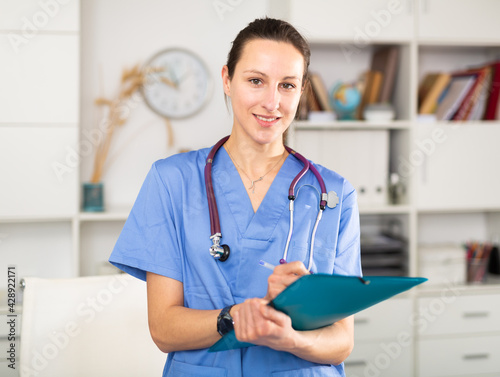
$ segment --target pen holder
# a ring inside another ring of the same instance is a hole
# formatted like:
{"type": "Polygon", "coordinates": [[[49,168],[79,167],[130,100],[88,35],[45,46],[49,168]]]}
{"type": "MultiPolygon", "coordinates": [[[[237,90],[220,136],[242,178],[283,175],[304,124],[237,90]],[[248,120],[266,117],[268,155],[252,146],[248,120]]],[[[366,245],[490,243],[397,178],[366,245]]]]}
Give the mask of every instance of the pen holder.
{"type": "Polygon", "coordinates": [[[480,283],[485,282],[488,263],[488,259],[482,258],[483,259],[469,261],[467,265],[467,282],[472,283],[480,283]]]}

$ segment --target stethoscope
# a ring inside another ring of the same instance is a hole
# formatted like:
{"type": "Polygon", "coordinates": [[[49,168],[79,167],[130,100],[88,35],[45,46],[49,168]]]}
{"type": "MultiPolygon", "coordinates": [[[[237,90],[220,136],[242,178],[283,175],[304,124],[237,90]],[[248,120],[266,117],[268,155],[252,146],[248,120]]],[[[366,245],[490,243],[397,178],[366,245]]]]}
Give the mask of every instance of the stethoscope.
{"type": "MultiPolygon", "coordinates": [[[[280,261],[281,264],[286,263],[287,259],[289,246],[293,231],[293,223],[294,201],[296,198],[295,189],[300,179],[310,170],[315,176],[320,186],[321,191],[318,212],[311,236],[308,267],[309,272],[312,266],[314,250],[314,243],[316,232],[326,206],[334,208],[338,202],[338,198],[335,192],[327,193],[325,184],[323,179],[314,165],[309,162],[306,158],[289,147],[285,146],[286,150],[302,162],[303,168],[292,181],[290,185],[288,194],[290,217],[290,223],[288,235],[283,257],[280,261]]],[[[229,258],[230,250],[229,246],[225,244],[221,245],[220,241],[222,237],[218,212],[211,174],[213,161],[217,152],[224,143],[228,140],[229,136],[226,136],[216,143],[210,152],[207,157],[204,173],[210,217],[211,234],[210,238],[213,244],[209,249],[212,256],[222,262],[226,261],[229,258]]]]}

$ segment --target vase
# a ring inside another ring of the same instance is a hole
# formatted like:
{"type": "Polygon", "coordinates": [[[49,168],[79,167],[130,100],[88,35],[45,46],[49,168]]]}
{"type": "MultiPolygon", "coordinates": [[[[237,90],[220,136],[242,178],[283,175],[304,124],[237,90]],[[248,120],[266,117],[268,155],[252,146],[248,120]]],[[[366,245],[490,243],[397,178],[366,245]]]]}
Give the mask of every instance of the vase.
{"type": "Polygon", "coordinates": [[[96,183],[83,183],[83,211],[88,212],[100,212],[104,211],[104,188],[103,183],[100,182],[96,183]]]}

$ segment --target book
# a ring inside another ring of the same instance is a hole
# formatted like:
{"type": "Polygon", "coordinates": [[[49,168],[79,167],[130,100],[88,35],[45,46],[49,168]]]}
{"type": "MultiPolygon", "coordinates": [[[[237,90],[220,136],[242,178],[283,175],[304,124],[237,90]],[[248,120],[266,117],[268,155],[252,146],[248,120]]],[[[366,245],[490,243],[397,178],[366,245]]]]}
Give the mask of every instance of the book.
{"type": "Polygon", "coordinates": [[[332,111],[331,104],[330,106],[329,96],[328,92],[320,75],[316,73],[311,73],[310,77],[311,87],[314,93],[314,94],[318,101],[320,108],[320,110],[325,111],[332,111]]]}
{"type": "Polygon", "coordinates": [[[500,96],[500,61],[496,61],[490,65],[492,70],[491,75],[492,75],[489,90],[489,94],[484,115],[484,120],[493,120],[498,119],[498,112],[500,96]]]}
{"type": "Polygon", "coordinates": [[[443,93],[438,101],[438,106],[436,112],[436,116],[437,120],[451,120],[459,108],[465,98],[476,81],[478,75],[477,72],[461,72],[452,74],[450,81],[443,93]]]}
{"type": "Polygon", "coordinates": [[[377,103],[383,78],[383,74],[379,71],[370,71],[365,72],[362,78],[363,86],[363,91],[361,97],[361,102],[358,108],[357,113],[357,119],[364,119],[363,112],[366,106],[373,103],[377,103]]]}
{"type": "Polygon", "coordinates": [[[447,73],[429,73],[425,76],[420,85],[418,95],[418,114],[434,114],[436,111],[438,103],[438,99],[447,86],[450,80],[451,76],[447,73]]]}
{"type": "Polygon", "coordinates": [[[451,119],[457,121],[471,120],[470,118],[472,110],[476,105],[479,101],[481,96],[484,95],[485,89],[488,89],[487,80],[489,74],[490,68],[488,66],[477,69],[472,69],[465,72],[463,74],[472,73],[476,73],[477,76],[472,86],[464,98],[462,102],[458,108],[456,112],[451,119]]]}
{"type": "Polygon", "coordinates": [[[375,51],[372,57],[371,64],[371,70],[381,72],[383,79],[378,96],[375,102],[387,103],[391,103],[397,73],[399,54],[399,48],[392,46],[379,48],[375,51]]]}
{"type": "Polygon", "coordinates": [[[483,120],[485,112],[488,99],[492,76],[492,70],[489,65],[486,69],[486,73],[480,86],[480,90],[478,90],[477,94],[477,98],[475,102],[471,107],[470,111],[467,115],[467,120],[475,121],[476,120],[483,120]]]}

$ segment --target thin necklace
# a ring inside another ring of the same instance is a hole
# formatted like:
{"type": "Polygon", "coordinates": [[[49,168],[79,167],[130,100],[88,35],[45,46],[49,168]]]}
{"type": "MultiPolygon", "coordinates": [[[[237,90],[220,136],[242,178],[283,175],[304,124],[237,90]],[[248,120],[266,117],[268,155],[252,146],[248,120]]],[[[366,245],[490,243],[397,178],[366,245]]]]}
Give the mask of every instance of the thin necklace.
{"type": "Polygon", "coordinates": [[[281,162],[285,155],[286,151],[286,148],[284,151],[282,156],[272,168],[267,172],[256,180],[252,180],[248,175],[239,165],[230,153],[229,148],[226,148],[227,151],[231,159],[236,165],[239,170],[241,170],[250,181],[252,186],[248,187],[248,190],[252,189],[252,193],[256,192],[255,191],[255,183],[262,181],[265,176],[269,173],[281,162]]]}

